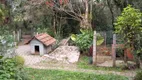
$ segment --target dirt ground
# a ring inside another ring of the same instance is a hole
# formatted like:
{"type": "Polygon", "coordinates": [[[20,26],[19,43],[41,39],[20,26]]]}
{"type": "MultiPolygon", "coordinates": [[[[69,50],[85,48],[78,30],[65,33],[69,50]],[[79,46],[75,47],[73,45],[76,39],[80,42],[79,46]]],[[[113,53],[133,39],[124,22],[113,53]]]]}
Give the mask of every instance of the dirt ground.
{"type": "Polygon", "coordinates": [[[41,66],[39,65],[43,66],[54,67],[59,67],[61,64],[61,67],[65,66],[69,66],[68,67],[70,66],[73,67],[77,65],[69,63],[66,63],[66,61],[58,61],[54,59],[49,58],[45,56],[36,55],[32,55],[30,52],[30,46],[28,45],[20,45],[22,46],[18,46],[17,50],[16,48],[16,53],[21,56],[25,59],[25,66],[32,66],[37,65],[41,66]]]}
{"type": "Polygon", "coordinates": [[[16,48],[16,53],[21,56],[25,59],[25,65],[28,66],[33,65],[42,61],[46,59],[44,58],[43,57],[38,55],[34,55],[30,54],[30,46],[28,45],[21,45],[23,46],[18,46],[17,50],[16,48]]]}

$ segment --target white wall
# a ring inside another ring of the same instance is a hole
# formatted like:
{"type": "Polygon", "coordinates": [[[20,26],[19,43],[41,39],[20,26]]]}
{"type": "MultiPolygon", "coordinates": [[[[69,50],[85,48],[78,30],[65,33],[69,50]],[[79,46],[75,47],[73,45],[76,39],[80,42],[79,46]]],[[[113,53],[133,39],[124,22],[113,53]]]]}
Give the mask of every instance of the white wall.
{"type": "Polygon", "coordinates": [[[39,41],[35,39],[30,42],[31,49],[31,53],[34,54],[35,52],[35,46],[39,46],[39,53],[40,55],[44,55],[46,52],[45,53],[45,48],[43,44],[39,41]]]}

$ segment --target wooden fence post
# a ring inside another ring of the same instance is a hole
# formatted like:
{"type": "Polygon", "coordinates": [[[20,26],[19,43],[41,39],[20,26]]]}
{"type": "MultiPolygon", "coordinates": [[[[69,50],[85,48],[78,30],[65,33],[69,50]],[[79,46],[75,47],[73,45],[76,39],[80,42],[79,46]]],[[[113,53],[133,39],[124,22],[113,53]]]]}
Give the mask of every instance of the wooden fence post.
{"type": "Polygon", "coordinates": [[[94,36],[93,43],[93,64],[96,65],[97,63],[97,59],[96,48],[96,43],[97,45],[96,40],[97,36],[96,38],[97,34],[96,36],[96,31],[94,31],[94,33],[93,38],[94,36]]]}
{"type": "Polygon", "coordinates": [[[112,53],[113,63],[113,67],[117,66],[116,65],[116,34],[113,34],[113,40],[112,49],[112,53]]]}
{"type": "Polygon", "coordinates": [[[17,41],[20,42],[20,38],[21,30],[22,29],[17,30],[17,41]]]}

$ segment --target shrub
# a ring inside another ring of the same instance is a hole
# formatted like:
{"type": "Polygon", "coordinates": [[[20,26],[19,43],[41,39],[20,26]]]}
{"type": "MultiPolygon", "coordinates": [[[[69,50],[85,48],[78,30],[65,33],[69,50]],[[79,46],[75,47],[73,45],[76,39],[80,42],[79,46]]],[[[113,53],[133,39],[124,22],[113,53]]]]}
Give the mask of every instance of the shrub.
{"type": "Polygon", "coordinates": [[[89,30],[80,30],[81,32],[81,34],[77,34],[76,36],[76,34],[72,34],[71,37],[71,38],[74,42],[80,49],[80,50],[84,52],[88,51],[88,50],[91,45],[93,41],[93,31],[89,30]]]}
{"type": "Polygon", "coordinates": [[[120,48],[117,48],[116,51],[116,56],[122,58],[124,57],[124,49],[120,48]]]}
{"type": "Polygon", "coordinates": [[[134,51],[134,55],[136,55],[135,57],[137,66],[140,67],[140,62],[139,58],[140,58],[139,54],[140,54],[142,50],[141,45],[142,47],[141,42],[141,34],[139,33],[142,33],[142,26],[141,28],[142,24],[141,25],[142,21],[142,14],[140,10],[138,9],[133,8],[131,5],[129,5],[125,8],[124,9],[120,16],[116,19],[116,23],[114,24],[115,26],[115,32],[121,35],[122,35],[122,39],[123,39],[125,43],[124,47],[126,48],[130,48],[134,51]]]}
{"type": "Polygon", "coordinates": [[[135,75],[134,80],[142,80],[142,70],[138,72],[137,71],[136,77],[135,75]]]}
{"type": "Polygon", "coordinates": [[[20,56],[16,56],[12,59],[14,59],[18,67],[19,66],[23,66],[25,61],[23,57],[20,56]]]}
{"type": "Polygon", "coordinates": [[[0,59],[0,80],[28,80],[28,77],[25,72],[22,66],[17,66],[17,62],[12,58],[4,58],[0,59]]]}

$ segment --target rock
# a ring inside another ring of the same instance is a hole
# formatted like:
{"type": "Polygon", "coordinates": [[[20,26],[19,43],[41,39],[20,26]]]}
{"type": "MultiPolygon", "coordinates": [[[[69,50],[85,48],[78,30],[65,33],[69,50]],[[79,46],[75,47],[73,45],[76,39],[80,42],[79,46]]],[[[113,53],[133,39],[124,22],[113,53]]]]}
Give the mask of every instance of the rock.
{"type": "Polygon", "coordinates": [[[68,60],[70,63],[74,63],[78,62],[79,56],[80,54],[73,52],[75,53],[73,53],[70,55],[68,55],[68,60]]]}

